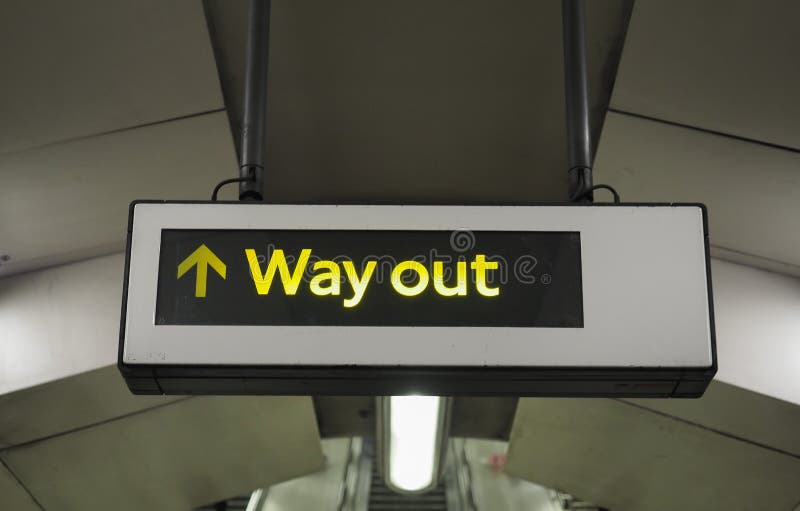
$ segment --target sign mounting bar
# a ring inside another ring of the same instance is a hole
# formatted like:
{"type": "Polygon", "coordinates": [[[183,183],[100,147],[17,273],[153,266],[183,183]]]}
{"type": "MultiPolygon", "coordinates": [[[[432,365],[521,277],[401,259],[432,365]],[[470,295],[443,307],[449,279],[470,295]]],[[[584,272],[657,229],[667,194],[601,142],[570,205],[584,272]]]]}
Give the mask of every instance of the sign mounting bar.
{"type": "MultiPolygon", "coordinates": [[[[593,186],[592,167],[592,155],[589,111],[585,24],[585,0],[562,0],[562,12],[565,96],[569,183],[569,197],[579,196],[593,186]]],[[[590,191],[585,197],[591,202],[592,196],[590,191]]]]}
{"type": "Polygon", "coordinates": [[[241,138],[241,157],[239,177],[247,179],[240,182],[239,200],[250,200],[259,201],[263,200],[263,179],[265,163],[265,132],[267,101],[270,14],[271,4],[270,0],[250,0],[249,5],[243,114],[243,122],[241,138]]]}

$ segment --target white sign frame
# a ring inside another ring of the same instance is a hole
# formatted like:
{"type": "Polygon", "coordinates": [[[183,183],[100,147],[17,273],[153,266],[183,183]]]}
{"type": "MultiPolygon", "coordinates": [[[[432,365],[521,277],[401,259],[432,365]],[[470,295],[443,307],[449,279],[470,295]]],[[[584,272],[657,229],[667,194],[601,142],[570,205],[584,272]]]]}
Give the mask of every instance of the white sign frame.
{"type": "Polygon", "coordinates": [[[486,206],[363,205],[313,205],[136,201],[132,204],[120,344],[120,367],[127,376],[158,373],[192,377],[194,367],[200,379],[213,367],[225,368],[229,375],[234,368],[313,369],[349,368],[386,369],[401,375],[404,369],[426,372],[483,369],[497,374],[514,369],[523,373],[561,371],[591,374],[601,371],[653,370],[655,375],[690,375],[707,383],[716,368],[706,210],[701,204],[550,205],[486,206]],[[235,326],[155,325],[157,277],[162,229],[465,230],[478,231],[579,231],[581,236],[584,328],[308,326],[235,326]]]}

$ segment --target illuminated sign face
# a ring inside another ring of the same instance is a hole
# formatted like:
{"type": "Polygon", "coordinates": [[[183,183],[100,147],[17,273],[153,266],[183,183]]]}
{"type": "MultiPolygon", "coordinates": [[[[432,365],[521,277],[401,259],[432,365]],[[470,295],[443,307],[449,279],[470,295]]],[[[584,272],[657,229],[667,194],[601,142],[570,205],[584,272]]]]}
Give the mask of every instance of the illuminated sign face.
{"type": "Polygon", "coordinates": [[[257,325],[297,325],[566,327],[579,328],[583,326],[580,235],[576,232],[400,231],[335,230],[163,230],[161,237],[156,324],[257,325]]]}

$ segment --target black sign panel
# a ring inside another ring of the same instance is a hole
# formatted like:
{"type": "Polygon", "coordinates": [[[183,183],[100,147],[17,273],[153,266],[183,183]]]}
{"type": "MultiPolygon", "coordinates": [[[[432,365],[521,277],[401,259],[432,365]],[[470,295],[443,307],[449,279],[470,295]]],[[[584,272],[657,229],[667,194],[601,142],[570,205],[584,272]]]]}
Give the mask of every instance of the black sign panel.
{"type": "Polygon", "coordinates": [[[299,230],[162,230],[156,313],[156,324],[192,325],[378,326],[583,327],[580,234],[574,232],[299,230]]]}

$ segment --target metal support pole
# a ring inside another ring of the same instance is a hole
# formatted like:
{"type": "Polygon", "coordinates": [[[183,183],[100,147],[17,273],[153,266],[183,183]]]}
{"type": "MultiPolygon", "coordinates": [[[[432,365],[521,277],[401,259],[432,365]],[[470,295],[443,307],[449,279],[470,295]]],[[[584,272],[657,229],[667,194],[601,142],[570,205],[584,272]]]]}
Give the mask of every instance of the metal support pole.
{"type": "MultiPolygon", "coordinates": [[[[585,0],[562,0],[562,13],[564,60],[564,70],[569,177],[569,197],[575,197],[592,186],[592,160],[588,95],[588,77],[586,57],[585,20],[585,0]]],[[[591,202],[593,197],[589,194],[585,197],[591,202]]]]}
{"type": "Polygon", "coordinates": [[[249,0],[249,10],[243,118],[240,169],[239,176],[248,180],[240,182],[239,200],[263,201],[263,189],[265,133],[269,40],[270,0],[249,0]]]}

